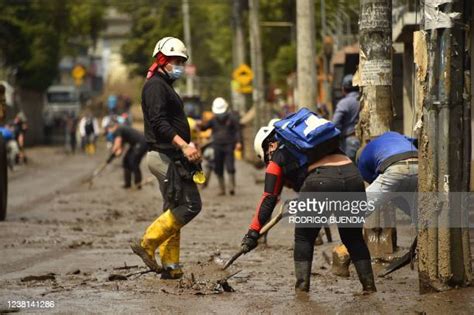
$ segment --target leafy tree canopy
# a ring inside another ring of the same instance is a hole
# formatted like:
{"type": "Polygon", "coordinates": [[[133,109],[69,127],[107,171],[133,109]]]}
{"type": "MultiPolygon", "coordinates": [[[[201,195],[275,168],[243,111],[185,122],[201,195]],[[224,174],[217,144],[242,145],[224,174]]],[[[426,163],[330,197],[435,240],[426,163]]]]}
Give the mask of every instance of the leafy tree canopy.
{"type": "MultiPolygon", "coordinates": [[[[232,0],[189,0],[190,10],[193,62],[197,68],[197,73],[200,78],[201,93],[208,95],[227,95],[229,91],[229,83],[232,71],[232,0]]],[[[164,36],[173,36],[183,39],[182,8],[182,2],[175,0],[139,0],[133,1],[115,0],[114,4],[122,11],[130,14],[132,18],[132,29],[129,38],[122,48],[122,54],[126,63],[132,66],[133,73],[143,77],[152,61],[151,54],[157,41],[164,36]]],[[[267,85],[274,84],[284,86],[286,75],[296,70],[296,2],[285,0],[260,0],[260,19],[263,24],[261,28],[263,59],[267,85]],[[264,22],[291,22],[294,27],[284,27],[266,26],[264,22]]],[[[350,0],[332,1],[326,0],[326,15],[329,31],[334,32],[340,26],[337,22],[342,16],[350,22],[350,27],[354,33],[357,27],[357,12],[360,0],[350,0]]],[[[315,0],[315,21],[317,50],[321,48],[321,19],[320,0],[315,0]]],[[[245,34],[248,34],[248,12],[244,11],[242,15],[242,23],[245,28],[245,34]]],[[[250,65],[250,57],[247,52],[246,60],[250,65]]],[[[246,51],[250,47],[247,36],[246,51]]],[[[246,1],[242,0],[244,8],[246,1]]]]}
{"type": "Polygon", "coordinates": [[[74,54],[80,46],[87,46],[97,38],[99,32],[104,25],[103,16],[106,5],[104,1],[58,0],[43,1],[39,0],[0,0],[0,61],[4,67],[12,69],[15,76],[16,84],[27,89],[42,91],[49,87],[58,74],[58,65],[61,58],[65,53],[74,54]]]}

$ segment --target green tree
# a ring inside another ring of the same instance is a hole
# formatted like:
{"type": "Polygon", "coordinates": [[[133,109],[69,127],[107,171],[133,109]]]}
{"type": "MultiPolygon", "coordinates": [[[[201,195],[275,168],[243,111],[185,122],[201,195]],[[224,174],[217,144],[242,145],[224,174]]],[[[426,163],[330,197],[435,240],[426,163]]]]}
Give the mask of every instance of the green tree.
{"type": "Polygon", "coordinates": [[[58,64],[61,58],[66,52],[70,54],[76,52],[79,45],[75,44],[75,41],[87,46],[96,39],[100,30],[104,25],[102,17],[105,9],[105,1],[87,1],[73,0],[69,1],[57,0],[42,1],[38,0],[15,1],[11,0],[0,0],[0,59],[2,66],[11,69],[14,74],[15,84],[23,88],[38,91],[44,91],[58,75],[58,64]]]}
{"type": "MultiPolygon", "coordinates": [[[[296,54],[295,39],[296,24],[295,1],[273,0],[261,0],[261,5],[260,16],[262,21],[290,22],[294,25],[293,29],[277,27],[264,27],[262,33],[262,39],[264,50],[264,64],[268,85],[274,85],[284,88],[286,85],[286,76],[295,71],[296,71],[296,54]]],[[[340,26],[339,20],[343,18],[349,21],[350,31],[357,34],[359,0],[347,0],[335,1],[325,0],[328,34],[335,34],[340,26]]],[[[321,16],[321,0],[316,0],[315,5],[316,49],[317,53],[321,53],[322,43],[321,16]]]]}
{"type": "MultiPolygon", "coordinates": [[[[232,46],[232,37],[230,21],[230,1],[224,1],[210,2],[206,1],[190,1],[192,43],[193,62],[196,66],[202,95],[207,102],[217,95],[229,95],[229,84],[223,83],[229,80],[231,74],[232,46]]],[[[139,0],[132,3],[117,1],[113,3],[121,11],[130,14],[132,21],[132,27],[129,38],[122,47],[121,52],[125,62],[132,68],[132,75],[144,76],[148,68],[153,61],[151,55],[157,41],[166,36],[172,36],[183,39],[182,7],[181,1],[171,0],[139,0]]]]}
{"type": "MultiPolygon", "coordinates": [[[[216,95],[228,96],[232,67],[232,39],[231,16],[232,0],[208,1],[190,0],[191,23],[193,62],[196,66],[201,95],[208,100],[216,95]]],[[[145,75],[147,69],[152,62],[151,53],[157,40],[165,36],[174,36],[183,39],[182,9],[180,0],[138,0],[133,2],[117,0],[111,3],[132,16],[132,29],[129,38],[122,48],[122,53],[125,62],[132,67],[132,74],[141,76],[145,75]]],[[[260,21],[265,22],[288,22],[293,23],[294,27],[274,27],[262,26],[262,37],[263,59],[267,85],[278,85],[284,88],[286,76],[296,70],[295,46],[294,42],[296,38],[296,12],[295,1],[281,0],[260,0],[260,21]]],[[[338,10],[343,10],[351,19],[351,26],[355,32],[357,25],[357,20],[358,0],[350,0],[332,1],[326,0],[326,13],[329,31],[334,32],[337,26],[338,10]]],[[[321,45],[320,0],[316,0],[315,6],[317,50],[321,45]]],[[[247,25],[248,15],[245,11],[243,17],[243,24],[247,25]]],[[[250,62],[249,54],[246,61],[250,62]]]]}
{"type": "Polygon", "coordinates": [[[118,0],[112,3],[121,11],[130,14],[132,21],[132,26],[129,38],[122,47],[121,52],[125,63],[130,65],[132,69],[132,74],[144,76],[149,66],[152,62],[152,52],[157,41],[161,38],[167,36],[172,36],[182,38],[183,30],[181,15],[181,1],[167,0],[156,1],[152,0],[139,0],[132,2],[118,0]]]}
{"type": "Polygon", "coordinates": [[[294,43],[286,45],[280,46],[276,55],[269,64],[268,69],[270,80],[272,83],[278,86],[286,86],[286,78],[288,75],[296,70],[296,47],[294,43]]]}

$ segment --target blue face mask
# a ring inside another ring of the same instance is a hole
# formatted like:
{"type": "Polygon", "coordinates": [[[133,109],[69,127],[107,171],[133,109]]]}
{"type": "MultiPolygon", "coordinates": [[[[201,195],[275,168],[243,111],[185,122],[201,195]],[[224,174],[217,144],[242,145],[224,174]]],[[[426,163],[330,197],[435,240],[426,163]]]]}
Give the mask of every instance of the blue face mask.
{"type": "Polygon", "coordinates": [[[182,77],[184,73],[184,66],[177,65],[173,65],[173,66],[172,70],[167,74],[173,79],[176,80],[182,77]]]}

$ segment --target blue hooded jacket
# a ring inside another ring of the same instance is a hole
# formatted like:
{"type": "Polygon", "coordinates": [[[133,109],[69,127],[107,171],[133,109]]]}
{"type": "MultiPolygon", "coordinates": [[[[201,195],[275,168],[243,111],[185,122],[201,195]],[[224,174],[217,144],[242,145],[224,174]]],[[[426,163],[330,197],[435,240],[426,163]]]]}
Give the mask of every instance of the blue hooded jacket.
{"type": "Polygon", "coordinates": [[[396,132],[389,131],[371,141],[366,145],[361,154],[358,161],[358,168],[362,176],[366,182],[371,183],[376,179],[378,175],[384,172],[387,167],[394,163],[405,159],[418,157],[417,144],[417,139],[407,137],[396,132]]]}

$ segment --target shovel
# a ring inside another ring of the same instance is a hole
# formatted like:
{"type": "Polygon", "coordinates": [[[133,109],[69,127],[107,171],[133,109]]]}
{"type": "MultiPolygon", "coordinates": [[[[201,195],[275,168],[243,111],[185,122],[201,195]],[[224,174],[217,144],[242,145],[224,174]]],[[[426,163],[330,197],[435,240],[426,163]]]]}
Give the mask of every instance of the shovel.
{"type": "MultiPolygon", "coordinates": [[[[260,231],[259,238],[266,234],[270,229],[274,226],[282,219],[285,206],[286,205],[288,201],[287,201],[283,203],[282,203],[279,208],[277,213],[269,222],[264,225],[260,231]]],[[[224,264],[223,270],[225,270],[230,266],[232,265],[234,261],[240,257],[241,255],[245,253],[244,249],[241,249],[229,259],[225,265],[224,264]]]]}
{"type": "Polygon", "coordinates": [[[397,270],[411,263],[412,262],[414,257],[415,257],[415,253],[417,245],[417,239],[416,236],[408,252],[391,263],[385,269],[383,273],[379,274],[379,277],[384,277],[397,270]]]}
{"type": "Polygon", "coordinates": [[[115,157],[115,155],[116,154],[112,153],[111,154],[106,161],[102,163],[99,167],[96,168],[91,176],[83,182],[89,184],[89,189],[92,187],[94,179],[100,175],[108,165],[112,162],[115,157]]]}

